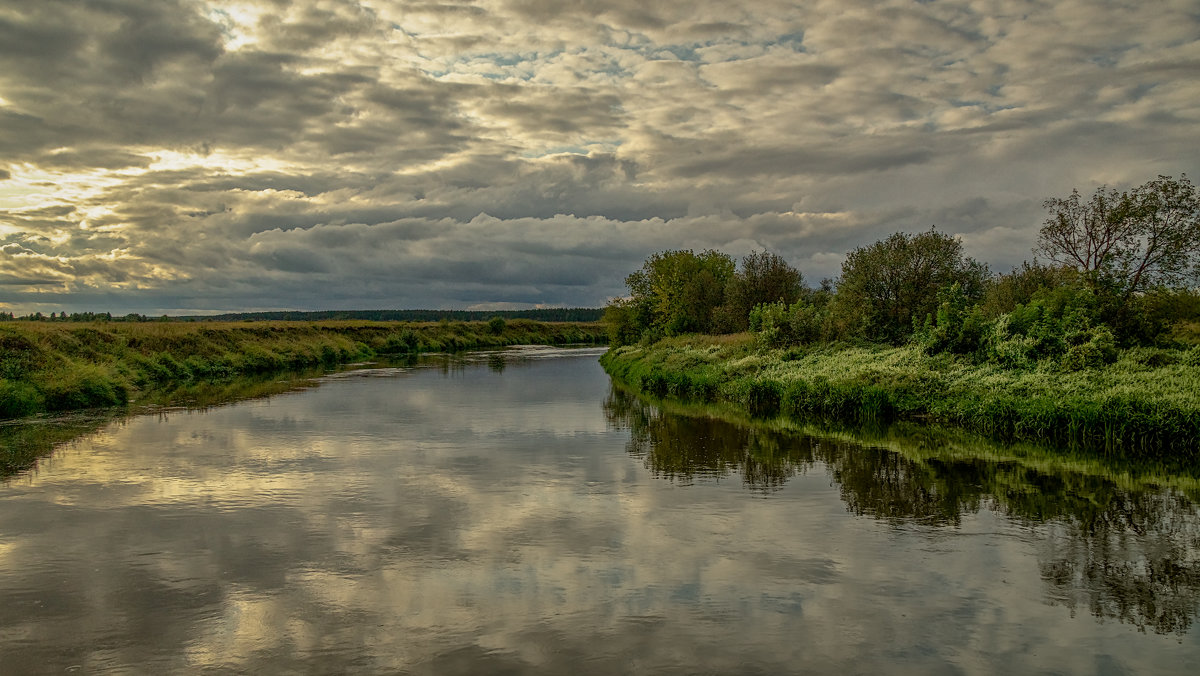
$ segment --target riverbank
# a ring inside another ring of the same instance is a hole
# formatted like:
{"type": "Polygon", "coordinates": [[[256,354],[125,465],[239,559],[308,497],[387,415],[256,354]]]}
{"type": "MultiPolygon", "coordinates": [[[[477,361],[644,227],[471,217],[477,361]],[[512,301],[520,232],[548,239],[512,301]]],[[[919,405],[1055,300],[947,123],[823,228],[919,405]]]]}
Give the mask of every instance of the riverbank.
{"type": "Polygon", "coordinates": [[[554,345],[605,342],[605,327],[599,323],[550,323],[518,319],[509,321],[432,323],[348,321],[310,322],[93,322],[0,322],[0,420],[47,412],[124,405],[149,392],[192,382],[217,381],[242,376],[350,363],[382,355],[413,354],[526,344],[554,345]]]}
{"type": "Polygon", "coordinates": [[[1134,456],[1179,456],[1194,458],[1200,455],[1200,348],[1185,351],[1142,348],[1126,351],[1109,367],[1066,372],[1053,368],[1007,369],[991,364],[979,365],[948,354],[928,356],[916,345],[898,347],[833,345],[810,350],[762,350],[748,334],[728,336],[694,336],[664,340],[647,347],[627,346],[610,350],[600,361],[609,375],[637,390],[658,396],[733,404],[756,416],[781,414],[801,419],[814,417],[846,421],[936,421],[998,438],[1050,442],[1069,447],[1099,448],[1134,456]]]}

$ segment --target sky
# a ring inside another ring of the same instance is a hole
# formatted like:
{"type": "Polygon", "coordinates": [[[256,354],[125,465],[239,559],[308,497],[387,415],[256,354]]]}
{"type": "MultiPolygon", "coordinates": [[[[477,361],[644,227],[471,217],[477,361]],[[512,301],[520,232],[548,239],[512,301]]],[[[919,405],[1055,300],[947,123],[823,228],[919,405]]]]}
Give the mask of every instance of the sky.
{"type": "Polygon", "coordinates": [[[1104,185],[1124,189],[1164,175],[1200,177],[1200,5],[1194,0],[825,0],[679,1],[486,0],[447,3],[394,0],[0,0],[0,312],[102,311],[177,314],[283,309],[514,308],[599,305],[626,292],[623,279],[656,250],[716,248],[738,258],[756,250],[775,251],[801,270],[810,285],[837,274],[847,252],[898,231],[938,230],[961,237],[966,252],[1001,273],[1029,258],[1045,213],[1043,200],[1104,185]]]}

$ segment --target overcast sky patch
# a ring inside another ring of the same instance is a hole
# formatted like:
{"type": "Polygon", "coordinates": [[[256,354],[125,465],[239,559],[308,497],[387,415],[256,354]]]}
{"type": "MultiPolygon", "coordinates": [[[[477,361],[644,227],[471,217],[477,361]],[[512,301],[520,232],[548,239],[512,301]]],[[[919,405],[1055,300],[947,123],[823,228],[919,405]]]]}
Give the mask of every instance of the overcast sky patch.
{"type": "Polygon", "coordinates": [[[847,251],[898,231],[938,230],[961,236],[968,253],[1001,272],[1030,257],[1046,198],[1105,184],[1123,189],[1163,175],[1200,174],[1200,19],[1191,0],[1164,0],[1151,7],[1132,0],[847,0],[655,3],[634,0],[565,4],[556,0],[441,2],[389,0],[157,0],[0,2],[0,310],[164,313],[277,309],[597,306],[624,292],[623,279],[651,253],[668,248],[719,248],[737,256],[766,247],[793,261],[812,284],[836,274],[847,251]]]}

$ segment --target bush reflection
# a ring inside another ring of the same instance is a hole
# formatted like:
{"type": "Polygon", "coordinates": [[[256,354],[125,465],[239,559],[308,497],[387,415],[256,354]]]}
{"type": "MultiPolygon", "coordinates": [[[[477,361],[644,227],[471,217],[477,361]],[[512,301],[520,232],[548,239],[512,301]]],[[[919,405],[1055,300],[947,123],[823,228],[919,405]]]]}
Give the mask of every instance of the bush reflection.
{"type": "Polygon", "coordinates": [[[1200,520],[1195,502],[1185,494],[1144,481],[1138,488],[1122,487],[1109,476],[1065,471],[1052,474],[1043,467],[986,458],[910,457],[904,453],[830,437],[727,421],[715,416],[671,412],[615,387],[603,403],[607,420],[632,432],[626,449],[655,475],[681,484],[738,476],[748,489],[770,493],[781,489],[794,475],[827,470],[851,513],[895,522],[941,528],[959,526],[965,516],[987,509],[1008,517],[1032,534],[1049,602],[1075,610],[1085,608],[1096,618],[1130,624],[1142,631],[1182,634],[1190,629],[1200,609],[1200,520]]]}

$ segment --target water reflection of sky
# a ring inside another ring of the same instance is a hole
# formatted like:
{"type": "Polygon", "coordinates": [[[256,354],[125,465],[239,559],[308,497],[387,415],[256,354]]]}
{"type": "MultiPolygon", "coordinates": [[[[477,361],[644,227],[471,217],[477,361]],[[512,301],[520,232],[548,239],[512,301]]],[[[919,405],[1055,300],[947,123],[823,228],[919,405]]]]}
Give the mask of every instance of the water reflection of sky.
{"type": "MultiPolygon", "coordinates": [[[[1187,673],[1200,656],[1196,631],[1157,635],[1049,597],[1046,564],[1080,541],[1056,532],[1062,523],[1038,524],[986,508],[964,511],[956,522],[884,518],[851,510],[833,468],[818,460],[771,492],[747,491],[736,474],[668,482],[647,471],[647,457],[627,452],[631,430],[605,420],[609,382],[592,357],[526,359],[328,379],[318,388],[217,409],[132,418],[70,445],[39,471],[0,488],[0,673],[61,672],[66,669],[152,673],[191,670],[426,673],[775,673],[785,672],[991,673],[1187,673]]],[[[1195,509],[1170,514],[1195,526],[1195,509]]]]}

